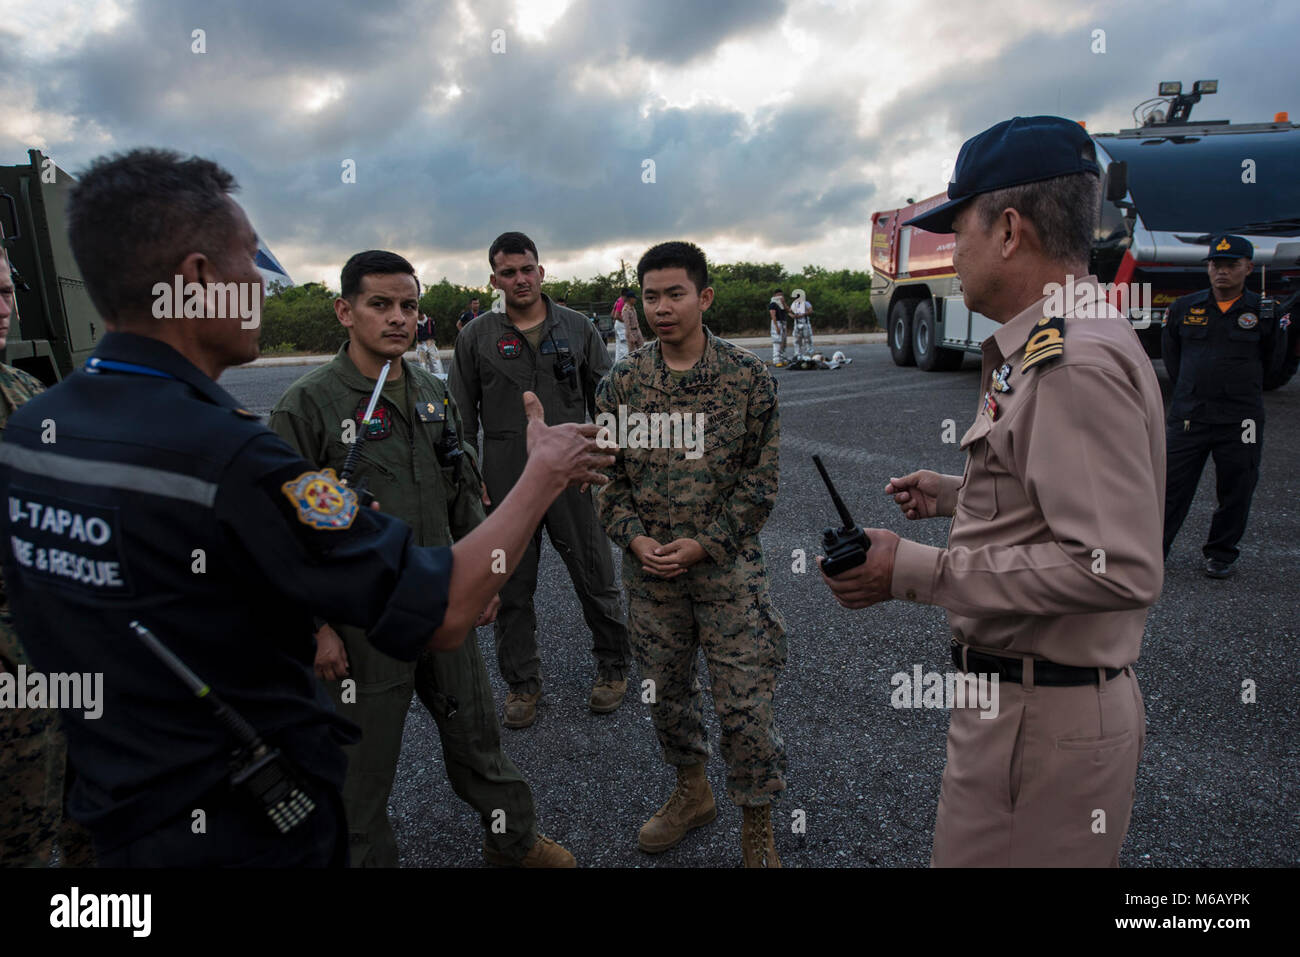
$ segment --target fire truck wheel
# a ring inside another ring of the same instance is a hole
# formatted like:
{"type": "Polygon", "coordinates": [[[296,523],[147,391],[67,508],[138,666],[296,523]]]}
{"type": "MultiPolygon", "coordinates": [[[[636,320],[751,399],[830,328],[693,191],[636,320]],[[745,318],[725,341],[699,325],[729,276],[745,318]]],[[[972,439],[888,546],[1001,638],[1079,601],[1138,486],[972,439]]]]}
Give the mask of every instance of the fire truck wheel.
{"type": "Polygon", "coordinates": [[[951,371],[959,368],[964,357],[964,353],[958,350],[947,349],[939,346],[937,328],[934,316],[934,308],[932,300],[924,300],[917,304],[912,320],[912,333],[913,353],[917,366],[925,371],[951,371]]]}
{"type": "Polygon", "coordinates": [[[889,326],[888,339],[891,356],[897,366],[909,366],[914,364],[912,324],[913,312],[917,305],[917,300],[901,299],[894,303],[889,312],[889,326]]]}

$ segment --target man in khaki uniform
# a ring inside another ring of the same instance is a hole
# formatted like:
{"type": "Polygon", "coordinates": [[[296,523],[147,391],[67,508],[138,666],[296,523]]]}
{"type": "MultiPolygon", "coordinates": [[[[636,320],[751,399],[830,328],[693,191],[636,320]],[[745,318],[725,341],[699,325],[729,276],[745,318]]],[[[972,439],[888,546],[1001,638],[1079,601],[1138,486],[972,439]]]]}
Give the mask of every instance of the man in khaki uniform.
{"type": "Polygon", "coordinates": [[[840,604],[857,609],[894,597],[948,608],[954,666],[963,671],[998,675],[999,706],[992,720],[973,708],[953,708],[932,855],[933,866],[1115,866],[1131,815],[1136,771],[1145,736],[1144,708],[1133,671],[1148,610],[1159,595],[1163,577],[1161,539],[1165,454],[1162,398],[1151,364],[1126,320],[1104,301],[1095,277],[1085,275],[1099,201],[1099,171],[1090,139],[1077,124],[1057,117],[1014,118],[994,126],[962,146],[947,204],[911,222],[925,230],[957,233],[954,260],[968,306],[1003,325],[984,342],[980,406],[961,446],[969,453],[964,477],[920,471],[891,481],[886,488],[909,519],[954,516],[947,549],[922,545],[873,529],[867,563],[828,582],[840,604]]]}

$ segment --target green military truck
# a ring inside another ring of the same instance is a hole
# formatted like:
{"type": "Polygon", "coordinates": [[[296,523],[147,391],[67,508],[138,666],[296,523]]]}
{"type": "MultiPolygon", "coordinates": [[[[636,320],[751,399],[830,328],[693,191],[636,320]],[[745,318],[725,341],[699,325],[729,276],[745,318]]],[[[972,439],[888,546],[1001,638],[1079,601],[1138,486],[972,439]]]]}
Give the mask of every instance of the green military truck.
{"type": "Polygon", "coordinates": [[[28,163],[14,166],[0,166],[0,232],[12,268],[15,287],[15,314],[11,319],[4,361],[51,385],[82,365],[105,332],[104,324],[90,300],[68,243],[65,219],[66,199],[75,179],[38,150],[31,149],[28,163]]]}

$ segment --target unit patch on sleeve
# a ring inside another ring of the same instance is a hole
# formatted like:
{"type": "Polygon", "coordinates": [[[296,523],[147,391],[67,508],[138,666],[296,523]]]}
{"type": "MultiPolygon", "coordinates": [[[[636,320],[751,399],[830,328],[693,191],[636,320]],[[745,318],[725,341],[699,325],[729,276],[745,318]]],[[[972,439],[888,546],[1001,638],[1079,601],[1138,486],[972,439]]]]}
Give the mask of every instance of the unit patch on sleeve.
{"type": "Polygon", "coordinates": [[[1063,354],[1065,322],[1063,317],[1044,317],[1038,321],[1025,345],[1024,359],[1021,364],[1022,373],[1039,364],[1059,357],[1063,354]]]}
{"type": "Polygon", "coordinates": [[[304,524],[320,530],[342,530],[350,527],[357,514],[358,502],[354,492],[342,484],[331,467],[322,470],[305,472],[281,485],[281,490],[295,508],[298,519],[304,524]]]}

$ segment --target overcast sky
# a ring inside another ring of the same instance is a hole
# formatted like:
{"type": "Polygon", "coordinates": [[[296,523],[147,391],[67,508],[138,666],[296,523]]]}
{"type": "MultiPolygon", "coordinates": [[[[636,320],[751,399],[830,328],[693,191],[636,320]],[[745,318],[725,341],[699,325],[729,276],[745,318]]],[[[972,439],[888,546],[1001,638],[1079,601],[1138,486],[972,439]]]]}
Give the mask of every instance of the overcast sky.
{"type": "Polygon", "coordinates": [[[35,146],[73,173],[98,154],[141,145],[165,146],[214,158],[234,172],[253,224],[297,282],[324,280],[337,287],[340,264],[355,250],[390,248],[412,259],[424,281],[486,282],[486,248],[499,232],[517,228],[533,236],[552,279],[606,272],[664,239],[693,239],[716,261],[757,260],[866,269],[870,212],[943,191],[962,140],[1011,114],[1054,113],[1085,121],[1092,132],[1132,126],[1131,110],[1164,80],[1219,79],[1221,92],[1196,107],[1193,116],[1257,122],[1283,109],[1300,118],[1300,4],[1287,0],[1244,3],[906,0],[461,0],[453,2],[282,0],[0,0],[0,164],[21,163],[35,146]],[[341,181],[347,160],[355,163],[355,184],[341,181]],[[206,52],[194,53],[196,29],[203,29],[206,52]]]}

